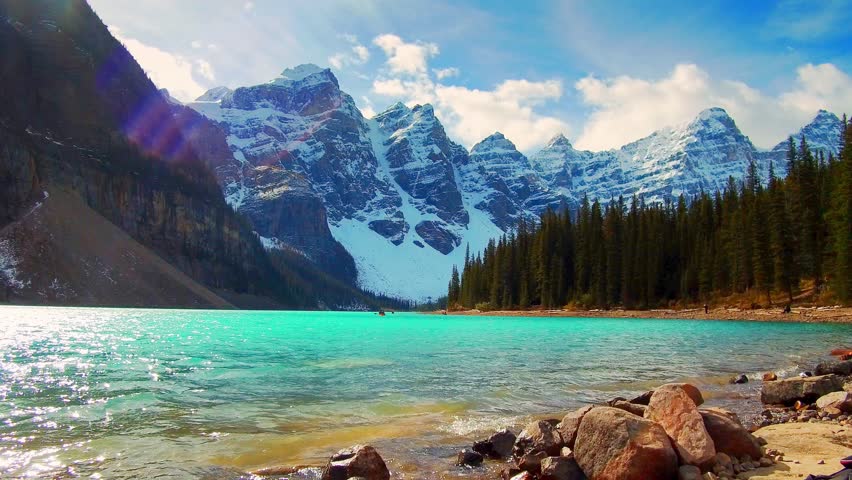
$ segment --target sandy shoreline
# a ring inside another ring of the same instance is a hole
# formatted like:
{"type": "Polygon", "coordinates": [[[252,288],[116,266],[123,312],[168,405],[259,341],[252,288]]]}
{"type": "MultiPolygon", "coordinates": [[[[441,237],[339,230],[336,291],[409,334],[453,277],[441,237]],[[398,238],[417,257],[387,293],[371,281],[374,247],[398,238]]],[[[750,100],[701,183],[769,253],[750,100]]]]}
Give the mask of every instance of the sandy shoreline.
{"type": "MultiPolygon", "coordinates": [[[[626,310],[620,309],[604,310],[504,310],[483,312],[478,310],[451,311],[447,315],[478,316],[507,316],[552,317],[607,318],[683,319],[696,320],[786,322],[817,323],[852,323],[852,307],[836,307],[793,307],[791,313],[784,314],[781,308],[763,309],[712,308],[705,314],[703,308],[679,309],[626,310]]],[[[430,314],[442,314],[442,312],[430,312],[430,314]]]]}

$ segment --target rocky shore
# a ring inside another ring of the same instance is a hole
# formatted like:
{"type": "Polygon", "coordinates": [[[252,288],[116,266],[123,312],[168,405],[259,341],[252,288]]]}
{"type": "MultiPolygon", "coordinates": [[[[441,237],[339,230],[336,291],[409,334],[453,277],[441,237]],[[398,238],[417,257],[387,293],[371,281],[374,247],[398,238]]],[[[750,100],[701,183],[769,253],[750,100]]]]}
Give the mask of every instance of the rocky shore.
{"type": "MultiPolygon", "coordinates": [[[[446,460],[457,465],[458,478],[517,480],[671,480],[768,479],[803,478],[809,474],[825,474],[841,470],[839,460],[852,453],[852,359],[819,363],[812,371],[793,378],[779,379],[772,371],[764,375],[761,392],[764,409],[755,425],[744,425],[735,413],[719,408],[705,406],[702,391],[688,383],[665,384],[632,399],[615,398],[603,404],[586,406],[557,418],[532,421],[517,434],[508,429],[503,429],[459,451],[456,458],[446,460]],[[485,474],[494,471],[483,466],[499,467],[500,474],[485,474]]],[[[357,445],[333,454],[324,467],[313,469],[321,480],[386,480],[408,476],[392,475],[381,455],[371,446],[357,445]]],[[[268,469],[252,472],[259,476],[282,478],[296,469],[268,469]]],[[[735,381],[748,381],[742,376],[735,381]]]]}
{"type": "MultiPolygon", "coordinates": [[[[852,323],[852,307],[829,306],[819,307],[793,307],[790,313],[784,313],[782,307],[746,309],[731,307],[720,307],[710,308],[707,313],[701,308],[634,310],[615,309],[609,310],[569,310],[565,309],[543,310],[508,310],[492,311],[468,310],[447,312],[451,315],[496,316],[557,317],[598,318],[632,318],[665,319],[721,320],[744,321],[798,322],[807,323],[852,323]]],[[[443,312],[431,312],[435,314],[443,314],[443,312]]]]}

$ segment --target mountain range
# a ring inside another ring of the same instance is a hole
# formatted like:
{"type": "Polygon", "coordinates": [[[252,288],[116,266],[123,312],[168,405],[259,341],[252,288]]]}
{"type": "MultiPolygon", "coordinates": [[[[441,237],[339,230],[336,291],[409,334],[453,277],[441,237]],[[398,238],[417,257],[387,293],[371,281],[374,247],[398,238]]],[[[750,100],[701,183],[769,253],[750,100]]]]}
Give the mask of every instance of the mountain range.
{"type": "MultiPolygon", "coordinates": [[[[618,149],[601,152],[577,151],[563,135],[557,135],[540,151],[528,157],[498,131],[468,149],[452,140],[431,106],[397,104],[367,119],[330,70],[302,64],[263,84],[237,88],[217,87],[184,105],[156,86],[83,0],[0,1],[0,102],[0,281],[0,301],[16,303],[103,305],[286,308],[370,308],[393,301],[378,294],[419,301],[444,295],[452,266],[514,228],[521,219],[533,221],[547,209],[575,208],[584,198],[606,200],[639,194],[648,202],[725,187],[729,177],[740,178],[753,160],[765,179],[771,163],[781,172],[787,147],[782,138],[773,150],[757,150],[724,110],[712,107],[684,125],[670,127],[618,149]]],[[[815,150],[836,154],[841,121],[833,114],[822,110],[800,131],[815,150]]]]}
{"type": "MultiPolygon", "coordinates": [[[[658,201],[725,188],[730,177],[741,179],[752,160],[765,180],[772,163],[780,173],[785,166],[786,140],[771,150],[758,150],[738,128],[734,120],[721,108],[704,109],[690,122],[662,130],[615,150],[592,152],[575,149],[564,135],[557,135],[529,159],[498,131],[467,150],[449,137],[431,105],[395,105],[367,120],[329,69],[302,64],[263,84],[235,89],[216,87],[187,105],[222,127],[234,159],[216,170],[229,204],[249,217],[267,244],[299,252],[329,273],[371,291],[417,300],[444,294],[452,264],[461,265],[466,251],[479,251],[492,239],[512,230],[521,218],[533,221],[546,209],[574,208],[586,197],[603,201],[636,194],[648,201],[658,201]]],[[[841,122],[833,113],[822,111],[795,136],[805,135],[815,150],[836,154],[841,122]]]]}

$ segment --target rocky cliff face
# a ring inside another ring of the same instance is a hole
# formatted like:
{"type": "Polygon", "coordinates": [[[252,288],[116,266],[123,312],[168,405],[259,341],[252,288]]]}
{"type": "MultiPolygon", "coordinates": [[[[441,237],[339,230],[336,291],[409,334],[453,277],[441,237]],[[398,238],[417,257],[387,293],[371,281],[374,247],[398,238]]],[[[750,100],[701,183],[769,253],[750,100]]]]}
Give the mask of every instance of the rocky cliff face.
{"type": "Polygon", "coordinates": [[[226,168],[233,157],[222,136],[215,142],[217,128],[189,109],[178,110],[164,99],[126,50],[113,38],[88,5],[80,0],[61,2],[38,0],[26,2],[0,1],[0,81],[4,86],[0,95],[4,108],[0,114],[0,181],[3,185],[0,215],[0,226],[16,222],[50,188],[76,195],[92,209],[184,273],[209,288],[240,294],[271,297],[279,306],[308,307],[317,305],[302,279],[286,278],[275,268],[247,222],[234,214],[226,203],[210,168],[226,168]]]}
{"type": "MultiPolygon", "coordinates": [[[[230,204],[251,218],[259,233],[277,245],[293,247],[317,262],[329,261],[329,271],[346,280],[355,280],[366,289],[415,298],[441,295],[446,283],[442,270],[461,260],[459,247],[470,238],[471,211],[463,196],[455,165],[466,162],[467,152],[448,138],[430,105],[410,107],[398,104],[369,120],[365,119],[330,71],[309,64],[284,71],[281,76],[265,84],[230,91],[223,88],[213,89],[189,105],[222,127],[235,159],[229,166],[216,169],[230,204]],[[279,211],[287,210],[287,216],[280,221],[279,211]]],[[[476,231],[476,249],[500,230],[491,224],[483,235],[476,231]]]]}
{"type": "Polygon", "coordinates": [[[531,167],[528,159],[516,149],[515,145],[498,132],[488,137],[473,147],[467,160],[460,163],[459,167],[466,191],[477,197],[475,207],[488,213],[493,222],[503,230],[508,230],[516,226],[521,217],[534,220],[549,207],[555,209],[563,208],[567,206],[562,197],[553,191],[531,167]]]}

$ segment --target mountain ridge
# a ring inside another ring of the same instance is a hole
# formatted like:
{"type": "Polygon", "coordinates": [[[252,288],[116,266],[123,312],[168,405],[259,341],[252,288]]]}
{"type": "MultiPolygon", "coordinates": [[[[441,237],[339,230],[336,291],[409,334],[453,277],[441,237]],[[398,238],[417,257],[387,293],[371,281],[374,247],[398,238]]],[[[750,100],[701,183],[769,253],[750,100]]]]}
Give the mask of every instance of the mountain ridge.
{"type": "MultiPolygon", "coordinates": [[[[602,200],[637,194],[651,201],[725,188],[729,176],[741,179],[750,161],[755,161],[765,179],[770,161],[778,161],[779,154],[756,149],[723,108],[708,108],[681,125],[666,128],[616,149],[599,152],[576,150],[564,134],[555,135],[542,150],[527,158],[504,134],[496,131],[468,150],[451,140],[430,104],[409,106],[398,102],[367,120],[329,70],[310,65],[287,69],[278,78],[264,84],[227,91],[218,86],[187,105],[223,126],[236,161],[248,169],[277,168],[301,177],[304,193],[316,195],[315,218],[324,207],[329,230],[325,241],[338,243],[353,259],[355,274],[344,278],[366,289],[419,299],[442,294],[452,265],[461,263],[463,249],[480,250],[491,239],[510,232],[522,218],[533,222],[547,209],[576,208],[584,197],[602,200]]],[[[265,203],[257,188],[220,179],[232,206],[245,211],[237,193],[258,199],[257,206],[265,203]]],[[[313,257],[296,232],[286,239],[272,232],[271,236],[313,257]]],[[[264,215],[249,215],[263,232],[264,215]]]]}

